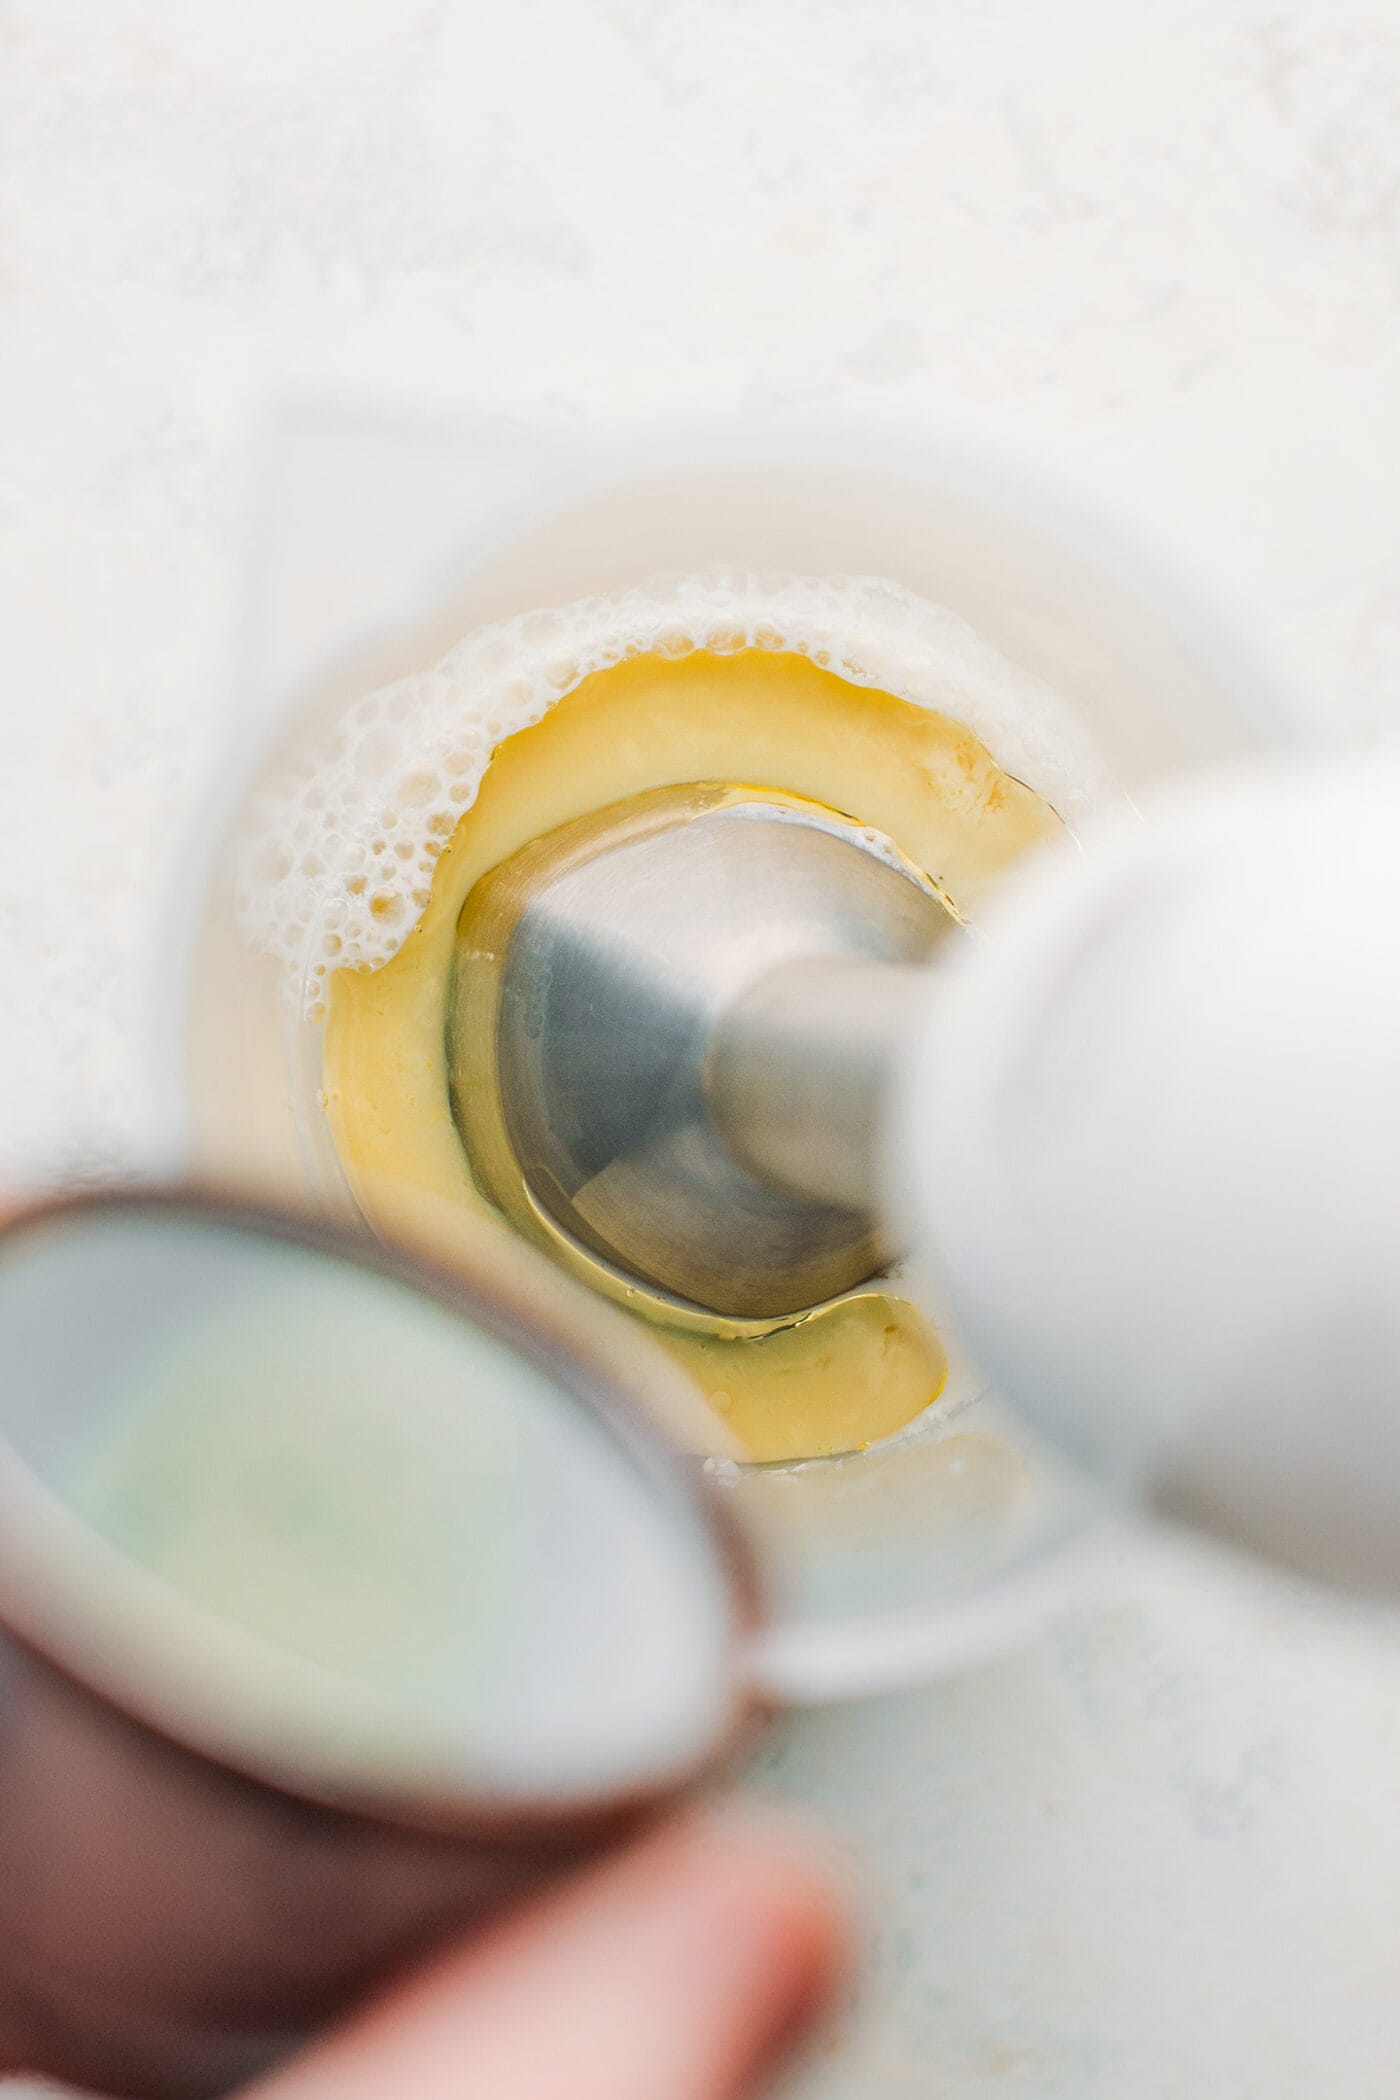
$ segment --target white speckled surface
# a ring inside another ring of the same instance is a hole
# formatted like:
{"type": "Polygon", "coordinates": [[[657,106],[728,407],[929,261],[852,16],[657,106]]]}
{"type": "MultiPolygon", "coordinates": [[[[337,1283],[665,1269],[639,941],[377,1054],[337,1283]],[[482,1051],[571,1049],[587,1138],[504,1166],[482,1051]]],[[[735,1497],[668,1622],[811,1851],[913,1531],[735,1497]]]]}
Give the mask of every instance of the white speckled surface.
{"type": "MultiPolygon", "coordinates": [[[[752,416],[858,423],[1023,464],[1119,517],[1214,592],[1315,725],[1390,731],[1400,663],[1400,19],[1371,0],[1178,0],[1176,5],[927,0],[519,0],[511,8],[342,0],[335,10],[150,0],[10,0],[0,10],[0,929],[10,1012],[0,1045],[0,1173],[82,1168],[121,1156],[136,1122],[135,963],[152,936],[167,833],[214,753],[240,585],[247,438],[268,395],[330,392],[511,425],[593,433],[752,416]]],[[[829,1810],[865,1859],[874,1931],[864,2002],[800,2088],[814,2100],[1014,2095],[1016,2100],[1287,2100],[1323,2089],[1369,2100],[1400,2083],[1400,1642],[1383,1625],[1161,1538],[1134,1555],[1119,1592],[1025,1655],[923,1696],[791,1727],[765,1757],[765,1781],[829,1810]]]]}

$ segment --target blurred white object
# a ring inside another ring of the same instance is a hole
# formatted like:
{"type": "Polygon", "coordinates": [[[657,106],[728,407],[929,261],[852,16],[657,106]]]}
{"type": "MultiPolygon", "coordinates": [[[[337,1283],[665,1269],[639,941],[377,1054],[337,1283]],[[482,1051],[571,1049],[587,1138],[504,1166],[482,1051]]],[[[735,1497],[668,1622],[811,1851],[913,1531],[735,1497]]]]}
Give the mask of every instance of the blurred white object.
{"type": "Polygon", "coordinates": [[[1177,1507],[1307,1570],[1364,1588],[1400,1586],[1400,995],[1395,913],[1400,889],[1400,761],[1355,753],[1228,774],[1164,795],[1142,819],[1117,817],[1091,838],[1089,850],[1046,857],[1000,897],[983,942],[966,945],[937,978],[927,1022],[903,1078],[901,1191],[939,1292],[995,1377],[1044,1434],[1095,1469],[1156,1475],[1177,1507]]]}

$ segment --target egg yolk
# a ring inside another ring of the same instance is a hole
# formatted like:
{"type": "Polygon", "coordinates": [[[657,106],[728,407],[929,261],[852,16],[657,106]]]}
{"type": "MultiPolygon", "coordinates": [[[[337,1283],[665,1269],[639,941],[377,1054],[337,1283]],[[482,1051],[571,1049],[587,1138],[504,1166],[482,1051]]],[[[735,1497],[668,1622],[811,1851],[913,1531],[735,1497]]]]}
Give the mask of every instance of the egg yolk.
{"type": "MultiPolygon", "coordinates": [[[[967,920],[1005,867],[1059,827],[1051,805],[1001,769],[981,742],[954,719],[879,690],[856,686],[799,655],[751,649],[729,655],[637,656],[587,677],[537,724],[506,739],[494,752],[476,800],[443,844],[427,907],[395,956],[375,970],[339,970],[330,981],[323,1053],[323,1105],[348,1183],[368,1222],[391,1235],[442,1241],[441,1219],[458,1207],[496,1215],[475,1184],[450,1111],[445,1031],[457,922],[469,891],[484,874],[542,833],[627,797],[667,786],[723,781],[797,794],[883,833],[944,890],[967,920]]],[[[857,1449],[895,1433],[938,1398],[947,1370],[938,1337],[892,1279],[878,1280],[759,1336],[685,1332],[661,1322],[656,1329],[752,1459],[783,1462],[857,1449]]]]}

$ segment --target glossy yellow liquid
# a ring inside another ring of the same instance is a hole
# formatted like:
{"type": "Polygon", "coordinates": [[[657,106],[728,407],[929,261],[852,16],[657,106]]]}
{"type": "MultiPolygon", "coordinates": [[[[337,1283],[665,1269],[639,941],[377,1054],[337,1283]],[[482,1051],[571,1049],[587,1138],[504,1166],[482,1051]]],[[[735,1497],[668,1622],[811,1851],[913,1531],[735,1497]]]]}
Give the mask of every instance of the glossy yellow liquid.
{"type": "MultiPolygon", "coordinates": [[[[441,1241],[443,1216],[490,1210],[473,1182],[449,1107],[444,1027],[457,921],[468,892],[483,874],[541,833],[631,795],[690,782],[725,781],[795,793],[882,832],[942,887],[963,917],[971,919],[1004,868],[1059,827],[1050,805],[1003,770],[964,725],[929,709],[842,679],[798,655],[752,650],[728,655],[638,656],[588,677],[537,724],[507,739],[494,753],[475,802],[443,842],[427,908],[395,956],[376,970],[339,970],[330,980],[324,1048],[324,1108],[351,1190],[371,1223],[391,1234],[441,1241]]],[[[753,1459],[788,1460],[858,1449],[903,1427],[937,1398],[947,1370],[938,1337],[894,1285],[865,1289],[759,1339],[658,1331],[753,1459]]]]}

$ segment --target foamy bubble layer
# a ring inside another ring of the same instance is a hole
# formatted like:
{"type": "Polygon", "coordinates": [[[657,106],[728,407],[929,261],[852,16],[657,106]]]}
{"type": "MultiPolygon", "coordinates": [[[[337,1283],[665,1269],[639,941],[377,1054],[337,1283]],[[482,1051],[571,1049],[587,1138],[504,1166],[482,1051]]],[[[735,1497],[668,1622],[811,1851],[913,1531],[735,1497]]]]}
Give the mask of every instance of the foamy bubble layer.
{"type": "Polygon", "coordinates": [[[856,685],[878,688],[957,718],[976,734],[998,762],[1074,823],[1106,786],[1103,764],[1082,725],[1056,693],[988,646],[957,616],[881,578],[713,571],[655,577],[639,587],[491,623],[466,637],[431,668],[373,691],[348,707],[325,740],[300,756],[258,801],[238,873],[238,913],[245,938],[282,961],[309,1014],[317,1013],[327,977],[337,967],[377,968],[394,956],[427,903],[436,860],[475,798],[493,751],[504,739],[533,724],[587,676],[637,655],[731,654],[750,648],[798,653],[856,685]]]}

